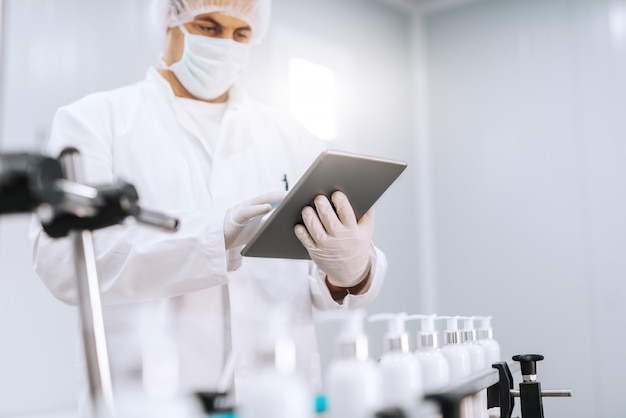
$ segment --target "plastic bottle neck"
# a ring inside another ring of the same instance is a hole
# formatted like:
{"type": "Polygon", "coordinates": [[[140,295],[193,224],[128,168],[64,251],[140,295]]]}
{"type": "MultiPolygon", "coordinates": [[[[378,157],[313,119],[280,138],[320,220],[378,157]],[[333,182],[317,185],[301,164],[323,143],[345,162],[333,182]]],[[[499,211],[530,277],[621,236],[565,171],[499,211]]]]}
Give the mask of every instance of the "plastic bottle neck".
{"type": "Polygon", "coordinates": [[[453,345],[460,344],[462,343],[461,332],[457,330],[453,331],[444,331],[444,337],[446,346],[447,345],[453,345]]]}
{"type": "Polygon", "coordinates": [[[490,327],[489,329],[479,329],[477,333],[479,341],[480,340],[492,340],[493,338],[493,331],[490,327]]]}
{"type": "Polygon", "coordinates": [[[467,329],[463,331],[463,336],[464,342],[468,343],[472,343],[476,341],[477,340],[476,335],[476,330],[474,329],[467,329]]]}
{"type": "Polygon", "coordinates": [[[366,337],[362,336],[361,338],[357,338],[353,340],[347,340],[339,343],[339,357],[343,359],[355,359],[363,361],[367,360],[369,355],[367,341],[366,337]]]}
{"type": "Polygon", "coordinates": [[[385,342],[385,351],[389,353],[409,353],[409,342],[407,333],[399,336],[387,338],[385,342]]]}
{"type": "Polygon", "coordinates": [[[436,333],[419,333],[418,346],[420,350],[431,350],[437,349],[439,345],[436,333]]]}

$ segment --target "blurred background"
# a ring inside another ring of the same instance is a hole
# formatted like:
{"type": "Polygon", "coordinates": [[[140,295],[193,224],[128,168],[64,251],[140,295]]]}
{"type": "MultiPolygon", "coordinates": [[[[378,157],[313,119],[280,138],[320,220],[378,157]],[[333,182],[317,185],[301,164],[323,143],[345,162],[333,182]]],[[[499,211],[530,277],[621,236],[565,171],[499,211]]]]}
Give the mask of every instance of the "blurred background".
{"type": "MultiPolygon", "coordinates": [[[[574,398],[544,400],[546,417],[624,417],[621,390],[626,372],[621,356],[626,340],[626,110],[626,0],[273,0],[273,25],[264,43],[256,48],[243,84],[253,97],[291,111],[308,128],[330,142],[329,147],[406,160],[410,167],[377,203],[375,243],[386,252],[390,265],[385,289],[367,311],[493,316],[494,333],[507,359],[518,352],[539,352],[547,357],[538,370],[544,388],[572,388],[574,398]]],[[[0,97],[0,151],[43,151],[56,108],[92,92],[113,88],[143,79],[149,65],[157,65],[164,31],[151,17],[149,0],[0,0],[3,13],[0,97]]],[[[32,270],[28,237],[29,216],[13,216],[0,218],[0,417],[74,417],[77,400],[76,352],[78,323],[76,310],[53,299],[32,270]]],[[[325,364],[333,354],[333,326],[319,325],[320,350],[325,364]]],[[[382,351],[382,325],[369,325],[373,357],[382,351]]]]}

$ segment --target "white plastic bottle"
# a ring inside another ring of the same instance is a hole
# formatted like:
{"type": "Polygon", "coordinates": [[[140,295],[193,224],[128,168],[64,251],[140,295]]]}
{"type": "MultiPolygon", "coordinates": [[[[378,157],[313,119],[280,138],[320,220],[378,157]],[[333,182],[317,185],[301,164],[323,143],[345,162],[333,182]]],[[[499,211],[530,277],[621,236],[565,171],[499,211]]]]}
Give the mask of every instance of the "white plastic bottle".
{"type": "MultiPolygon", "coordinates": [[[[444,344],[441,350],[448,362],[450,369],[450,383],[454,384],[459,382],[471,375],[471,366],[470,353],[463,344],[461,331],[458,328],[458,321],[459,317],[439,317],[446,320],[446,329],[444,332],[444,344]]],[[[469,396],[461,404],[461,418],[473,418],[473,411],[472,400],[469,396]]]]}
{"type": "MultiPolygon", "coordinates": [[[[487,368],[485,349],[477,343],[476,330],[474,329],[473,318],[471,317],[463,317],[463,335],[464,345],[470,354],[471,373],[474,374],[482,372],[487,368]]],[[[486,388],[474,395],[472,399],[473,407],[473,414],[474,418],[488,418],[487,411],[487,395],[486,388]]]]}
{"type": "Polygon", "coordinates": [[[384,352],[379,361],[382,387],[382,407],[387,408],[400,407],[409,414],[417,408],[423,395],[422,375],[419,361],[409,350],[409,337],[406,331],[405,324],[407,317],[406,312],[397,314],[377,314],[370,317],[369,321],[388,321],[388,329],[384,339],[384,352]]]}
{"type": "MultiPolygon", "coordinates": [[[[502,361],[500,344],[493,338],[493,330],[491,324],[491,316],[474,317],[474,319],[480,321],[480,325],[477,331],[478,344],[479,344],[485,349],[487,366],[491,367],[494,363],[502,361]]],[[[499,407],[489,408],[489,416],[501,416],[499,407]]]]}
{"type": "Polygon", "coordinates": [[[270,317],[269,327],[264,336],[257,342],[256,355],[256,366],[249,376],[241,380],[241,389],[237,393],[237,410],[239,418],[313,418],[313,404],[311,392],[302,377],[295,374],[296,356],[295,344],[286,332],[288,317],[285,310],[277,309],[270,317]]]}
{"type": "Polygon", "coordinates": [[[327,414],[328,418],[371,418],[381,406],[381,390],[379,370],[374,362],[369,358],[367,337],[364,331],[364,324],[365,312],[361,310],[346,311],[342,319],[342,325],[337,340],[339,355],[329,366],[326,377],[326,386],[328,409],[327,414]]]}
{"type": "Polygon", "coordinates": [[[200,406],[191,394],[181,393],[179,385],[179,354],[172,331],[173,325],[169,302],[165,300],[158,303],[147,305],[137,312],[137,316],[129,318],[133,326],[129,329],[138,330],[131,335],[124,335],[126,345],[127,355],[118,380],[115,401],[115,417],[120,418],[146,417],[167,418],[174,416],[182,418],[200,418],[203,414],[200,406]]]}
{"type": "Polygon", "coordinates": [[[501,351],[499,343],[493,338],[493,330],[491,324],[492,316],[485,316],[483,317],[475,317],[473,318],[480,321],[480,325],[477,331],[478,344],[479,344],[486,350],[486,360],[489,367],[493,364],[501,361],[501,351]]]}
{"type": "Polygon", "coordinates": [[[450,368],[447,359],[439,348],[438,334],[435,328],[435,315],[411,315],[406,319],[419,319],[421,322],[421,329],[417,335],[417,350],[414,354],[419,361],[422,377],[423,390],[425,394],[433,393],[443,388],[450,383],[450,368]]]}

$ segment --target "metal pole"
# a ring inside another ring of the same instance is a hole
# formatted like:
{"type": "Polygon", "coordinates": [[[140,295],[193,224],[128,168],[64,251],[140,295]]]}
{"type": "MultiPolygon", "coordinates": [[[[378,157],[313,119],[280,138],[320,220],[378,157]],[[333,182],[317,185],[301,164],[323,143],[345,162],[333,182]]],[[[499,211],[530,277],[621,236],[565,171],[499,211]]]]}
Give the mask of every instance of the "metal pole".
{"type": "MultiPolygon", "coordinates": [[[[92,235],[90,231],[72,231],[70,237],[73,241],[73,246],[77,280],[78,300],[81,328],[89,385],[89,398],[93,416],[97,418],[109,418],[115,416],[111,375],[100,294],[92,235]]],[[[80,183],[84,180],[80,156],[76,149],[67,149],[62,154],[60,159],[65,171],[65,176],[68,180],[80,183]]]]}

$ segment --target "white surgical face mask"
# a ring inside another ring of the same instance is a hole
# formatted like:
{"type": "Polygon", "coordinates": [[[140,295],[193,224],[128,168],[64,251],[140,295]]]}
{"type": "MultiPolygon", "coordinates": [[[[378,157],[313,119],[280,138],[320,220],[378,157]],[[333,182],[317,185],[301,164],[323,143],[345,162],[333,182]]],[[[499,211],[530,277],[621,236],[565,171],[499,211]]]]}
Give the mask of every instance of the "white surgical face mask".
{"type": "Polygon", "coordinates": [[[240,43],[230,39],[216,38],[206,36],[190,34],[182,25],[181,30],[185,35],[183,56],[181,60],[168,67],[176,76],[187,91],[197,98],[205,100],[211,100],[219,97],[231,88],[243,72],[248,63],[250,48],[248,44],[240,43]]]}

